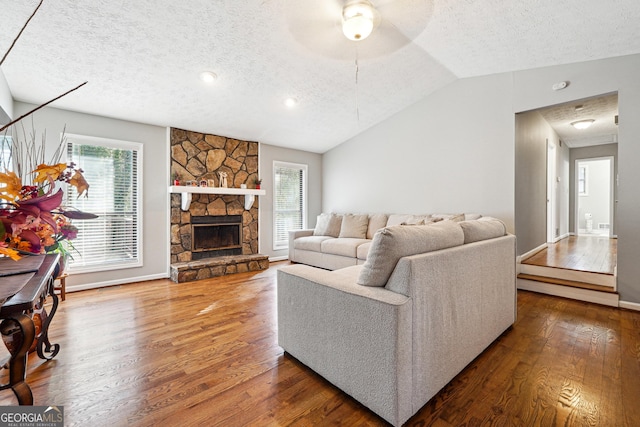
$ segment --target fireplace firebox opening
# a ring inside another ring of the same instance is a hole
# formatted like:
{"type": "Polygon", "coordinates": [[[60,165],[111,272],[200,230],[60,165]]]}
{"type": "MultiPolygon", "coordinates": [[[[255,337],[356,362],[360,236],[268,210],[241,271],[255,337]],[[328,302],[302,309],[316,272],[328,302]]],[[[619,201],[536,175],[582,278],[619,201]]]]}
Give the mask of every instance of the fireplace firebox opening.
{"type": "Polygon", "coordinates": [[[202,216],[192,217],[192,255],[193,259],[199,259],[212,257],[242,254],[242,215],[226,215],[224,216],[202,216]]]}

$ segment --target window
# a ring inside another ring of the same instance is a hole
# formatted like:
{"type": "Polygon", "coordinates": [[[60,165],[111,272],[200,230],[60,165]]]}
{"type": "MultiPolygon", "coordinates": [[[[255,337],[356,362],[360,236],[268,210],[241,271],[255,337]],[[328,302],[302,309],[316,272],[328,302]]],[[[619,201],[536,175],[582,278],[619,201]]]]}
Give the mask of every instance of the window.
{"type": "Polygon", "coordinates": [[[288,249],[288,230],[296,230],[306,228],[306,185],[307,165],[295,164],[275,161],[273,165],[274,175],[274,217],[273,250],[288,249]]]}
{"type": "Polygon", "coordinates": [[[66,205],[100,216],[96,219],[88,220],[77,220],[72,223],[78,228],[78,237],[71,242],[79,253],[71,253],[75,257],[70,263],[70,270],[82,272],[134,267],[142,265],[142,214],[141,210],[142,192],[142,144],[138,143],[73,135],[67,135],[67,162],[73,162],[82,169],[85,177],[90,186],[88,196],[78,198],[75,187],[68,186],[66,205]]]}
{"type": "Polygon", "coordinates": [[[586,165],[584,166],[579,166],[578,171],[578,192],[580,196],[588,196],[588,169],[586,165]]]}

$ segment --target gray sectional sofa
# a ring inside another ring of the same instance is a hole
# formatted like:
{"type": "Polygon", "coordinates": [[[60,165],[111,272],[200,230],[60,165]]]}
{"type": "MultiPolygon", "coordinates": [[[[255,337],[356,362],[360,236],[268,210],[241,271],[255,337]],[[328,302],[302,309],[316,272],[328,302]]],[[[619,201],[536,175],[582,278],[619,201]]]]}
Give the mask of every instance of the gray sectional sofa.
{"type": "MultiPolygon", "coordinates": [[[[509,327],[516,320],[515,236],[507,234],[503,222],[490,218],[457,222],[448,220],[422,225],[397,225],[383,227],[347,254],[322,252],[317,255],[293,252],[298,262],[312,259],[324,268],[302,265],[285,266],[278,271],[278,343],[284,350],[396,427],[403,424],[456,375],[509,327]],[[358,247],[369,242],[365,263],[359,263],[358,247]],[[348,258],[353,265],[331,271],[324,269],[346,263],[348,258]]],[[[314,252],[307,248],[296,248],[300,251],[314,252]]],[[[355,247],[357,242],[349,241],[348,246],[355,247]]]]}

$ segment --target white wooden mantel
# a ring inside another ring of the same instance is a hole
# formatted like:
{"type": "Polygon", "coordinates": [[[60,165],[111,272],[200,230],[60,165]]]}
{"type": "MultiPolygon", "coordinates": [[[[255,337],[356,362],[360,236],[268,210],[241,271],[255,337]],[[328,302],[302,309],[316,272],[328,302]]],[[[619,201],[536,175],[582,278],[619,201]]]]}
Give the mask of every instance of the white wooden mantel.
{"type": "Polygon", "coordinates": [[[169,186],[169,193],[181,193],[181,209],[184,211],[188,211],[192,200],[192,193],[207,194],[236,195],[244,195],[244,204],[245,210],[250,210],[255,200],[255,196],[266,195],[266,191],[261,189],[226,188],[218,187],[177,186],[169,186]]]}

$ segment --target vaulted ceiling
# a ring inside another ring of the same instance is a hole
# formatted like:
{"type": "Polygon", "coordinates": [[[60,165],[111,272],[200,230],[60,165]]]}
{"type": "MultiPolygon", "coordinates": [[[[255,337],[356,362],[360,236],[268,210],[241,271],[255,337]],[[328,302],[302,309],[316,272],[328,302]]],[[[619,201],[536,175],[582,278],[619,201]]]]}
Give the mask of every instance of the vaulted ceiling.
{"type": "MultiPolygon", "coordinates": [[[[87,80],[88,84],[53,104],[59,108],[163,126],[170,126],[322,153],[396,113],[456,79],[510,71],[640,53],[640,3],[636,0],[527,0],[370,0],[380,13],[381,22],[368,39],[357,42],[347,40],[341,32],[341,0],[193,0],[182,2],[171,0],[46,0],[1,67],[15,100],[40,104],[87,80]],[[214,71],[218,78],[209,85],[198,79],[202,71],[214,71]],[[289,96],[298,102],[292,109],[283,104],[289,96]]],[[[6,51],[40,0],[1,0],[0,54],[6,51]]]]}

